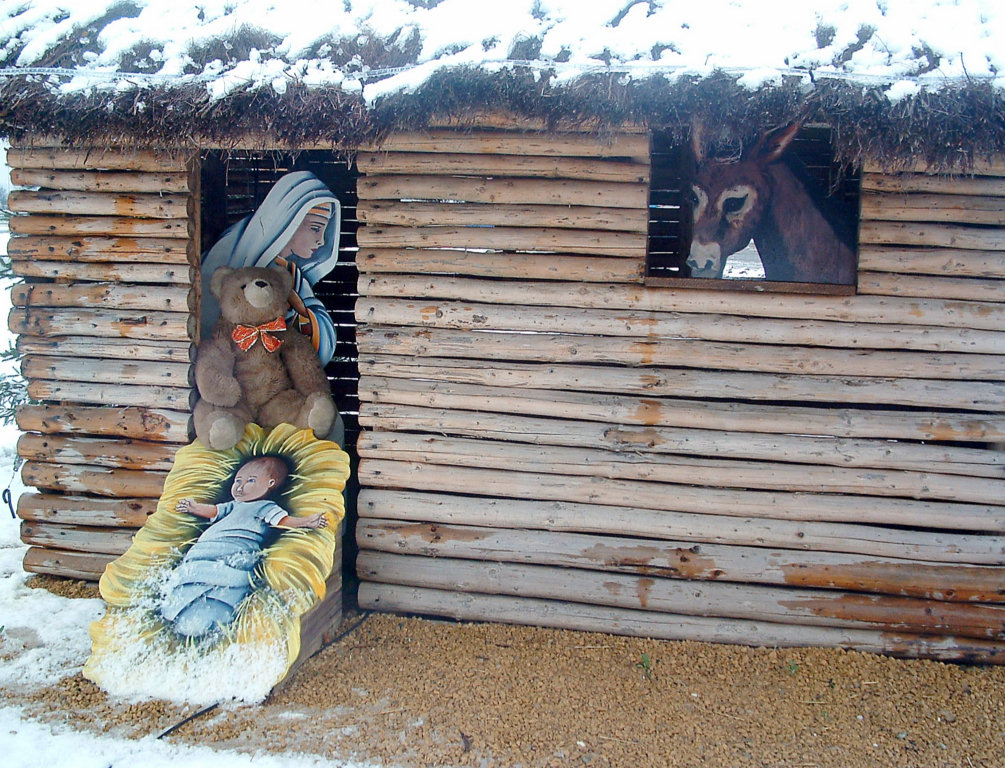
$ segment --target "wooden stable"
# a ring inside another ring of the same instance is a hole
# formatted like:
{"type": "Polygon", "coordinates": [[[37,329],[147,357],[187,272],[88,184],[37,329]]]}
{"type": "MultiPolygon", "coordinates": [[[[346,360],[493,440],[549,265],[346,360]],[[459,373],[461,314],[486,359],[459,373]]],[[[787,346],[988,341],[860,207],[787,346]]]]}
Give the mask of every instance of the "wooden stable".
{"type": "MultiPolygon", "coordinates": [[[[358,600],[366,608],[675,638],[771,645],[826,645],[952,660],[1005,661],[1005,164],[987,162],[965,177],[863,168],[856,294],[783,293],[684,287],[646,279],[650,143],[644,131],[605,136],[537,131],[442,129],[394,136],[357,154],[359,415],[358,600]]],[[[24,283],[14,287],[11,318],[33,400],[19,415],[25,482],[37,489],[19,505],[28,571],[94,579],[152,510],[175,450],[190,439],[191,357],[197,335],[201,204],[199,158],[152,151],[48,149],[40,139],[9,151],[14,183],[40,188],[11,194],[11,259],[24,283]]]]}

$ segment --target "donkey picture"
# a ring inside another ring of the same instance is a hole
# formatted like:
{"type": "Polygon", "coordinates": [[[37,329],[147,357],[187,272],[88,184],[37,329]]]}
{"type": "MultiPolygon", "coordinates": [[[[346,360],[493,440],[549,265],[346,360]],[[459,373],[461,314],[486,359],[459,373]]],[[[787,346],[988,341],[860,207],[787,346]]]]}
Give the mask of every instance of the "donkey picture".
{"type": "Polygon", "coordinates": [[[807,173],[801,162],[790,153],[786,153],[802,125],[800,120],[783,127],[767,132],[736,160],[705,159],[699,129],[692,130],[692,149],[696,166],[689,199],[693,210],[693,232],[686,264],[691,277],[721,278],[728,257],[746,247],[752,238],[759,254],[767,281],[827,283],[853,285],[856,279],[855,230],[853,213],[807,173]]]}

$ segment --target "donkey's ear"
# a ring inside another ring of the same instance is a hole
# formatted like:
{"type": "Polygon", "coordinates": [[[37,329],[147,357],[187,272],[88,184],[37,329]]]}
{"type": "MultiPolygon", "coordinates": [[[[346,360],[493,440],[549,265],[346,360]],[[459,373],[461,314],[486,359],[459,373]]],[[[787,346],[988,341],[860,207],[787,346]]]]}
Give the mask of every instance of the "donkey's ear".
{"type": "Polygon", "coordinates": [[[705,154],[706,150],[705,146],[703,125],[698,119],[693,119],[690,128],[690,143],[695,164],[700,166],[705,158],[705,154]]]}
{"type": "Polygon", "coordinates": [[[789,147],[803,125],[803,120],[799,119],[783,127],[774,129],[764,134],[758,141],[751,154],[757,159],[766,163],[772,163],[779,159],[789,147]]]}

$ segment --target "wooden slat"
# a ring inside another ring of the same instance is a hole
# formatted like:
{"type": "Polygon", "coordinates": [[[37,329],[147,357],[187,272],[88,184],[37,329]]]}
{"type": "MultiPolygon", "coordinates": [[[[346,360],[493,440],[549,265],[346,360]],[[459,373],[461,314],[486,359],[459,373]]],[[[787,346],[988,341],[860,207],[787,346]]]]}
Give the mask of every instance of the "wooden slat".
{"type": "MultiPolygon", "coordinates": [[[[42,337],[26,335],[22,335],[17,338],[16,347],[21,356],[42,355],[73,357],[89,357],[119,360],[158,362],[187,363],[194,359],[195,345],[191,342],[180,342],[151,340],[115,339],[77,336],[42,337]]],[[[143,366],[150,369],[155,366],[143,366]]]]}
{"type": "Polygon", "coordinates": [[[595,477],[677,483],[716,487],[888,496],[995,504],[1005,497],[1005,479],[877,469],[862,469],[778,462],[713,459],[675,455],[668,457],[643,452],[617,452],[589,447],[537,446],[496,440],[457,438],[428,435],[367,431],[358,436],[357,449],[359,457],[480,468],[493,468],[595,477]]]}
{"type": "Polygon", "coordinates": [[[861,596],[852,593],[715,582],[684,582],[679,580],[535,565],[496,563],[491,569],[465,560],[421,557],[361,551],[356,562],[361,580],[437,589],[456,589],[462,592],[510,595],[687,615],[767,621],[799,626],[862,627],[997,640],[1005,640],[1005,608],[989,605],[973,605],[879,595],[861,596]]]}
{"type": "Polygon", "coordinates": [[[361,276],[359,283],[360,294],[370,298],[378,296],[421,298],[537,306],[643,310],[661,312],[691,312],[736,315],[742,317],[770,317],[803,320],[809,318],[847,322],[962,327],[998,331],[1005,327],[1005,304],[997,303],[869,296],[835,297],[719,291],[663,289],[630,285],[597,286],[575,282],[551,282],[535,284],[532,291],[514,282],[401,274],[361,276]]]}
{"type": "Polygon", "coordinates": [[[862,173],[861,188],[863,192],[914,193],[935,193],[945,195],[959,195],[1005,197],[1005,179],[1000,177],[931,175],[908,173],[862,173]]]}
{"type": "Polygon", "coordinates": [[[129,548],[135,529],[113,529],[100,527],[64,525],[39,522],[26,521],[21,523],[21,539],[23,543],[33,546],[95,554],[121,555],[129,548]]]}
{"type": "Polygon", "coordinates": [[[118,262],[127,259],[131,262],[148,262],[162,264],[189,264],[186,243],[176,239],[158,238],[75,237],[20,236],[9,239],[7,252],[14,260],[25,261],[35,260],[81,262],[118,262]]]}
{"type": "Polygon", "coordinates": [[[44,235],[67,236],[99,235],[108,236],[150,236],[162,238],[170,237],[188,239],[188,218],[160,219],[147,219],[118,216],[53,216],[37,215],[13,217],[9,220],[10,233],[18,235],[44,235]]]}
{"type": "Polygon", "coordinates": [[[83,335],[87,336],[160,340],[191,340],[194,336],[194,318],[186,312],[126,311],[75,308],[71,309],[40,309],[15,307],[10,313],[8,327],[13,333],[41,336],[83,335]]]}
{"type": "Polygon", "coordinates": [[[382,152],[398,151],[444,153],[467,153],[481,155],[496,155],[572,157],[634,157],[648,159],[650,150],[648,134],[627,134],[613,133],[600,137],[588,134],[559,133],[539,131],[508,132],[496,131],[464,131],[439,129],[421,132],[393,133],[381,140],[377,145],[360,148],[365,151],[382,152]]]}
{"type": "Polygon", "coordinates": [[[733,316],[710,314],[666,313],[643,310],[612,310],[440,301],[429,301],[376,297],[359,299],[356,304],[356,320],[361,323],[474,330],[481,329],[626,337],[626,345],[629,339],[680,338],[739,343],[755,341],[759,344],[809,345],[827,347],[1005,354],[1005,332],[950,328],[869,323],[842,323],[809,319],[801,321],[749,318],[738,324],[733,316]]]}
{"type": "Polygon", "coordinates": [[[650,509],[768,519],[896,525],[927,528],[1005,533],[1005,506],[934,502],[875,497],[836,496],[790,492],[749,491],[689,486],[678,484],[587,478],[542,473],[438,466],[421,463],[369,459],[360,462],[359,477],[361,486],[464,493],[477,489],[478,494],[544,501],[565,501],[617,505],[630,498],[634,505],[650,509]]]}
{"type": "Polygon", "coordinates": [[[69,464],[90,464],[96,466],[126,469],[169,471],[173,467],[176,446],[160,442],[146,442],[130,439],[103,439],[32,434],[21,434],[17,447],[18,455],[24,460],[69,464]]]}
{"type": "Polygon", "coordinates": [[[621,500],[617,505],[449,495],[441,492],[418,492],[363,487],[357,505],[361,519],[377,518],[411,522],[513,529],[626,536],[701,544],[762,547],[819,553],[828,552],[946,564],[1005,565],[1005,537],[900,528],[878,527],[857,523],[769,520],[700,513],[689,513],[646,509],[633,505],[631,499],[621,500]]]}
{"type": "Polygon", "coordinates": [[[194,294],[188,287],[160,286],[152,288],[135,285],[115,283],[101,284],[88,283],[82,284],[70,284],[26,283],[22,282],[11,286],[11,302],[14,307],[62,307],[132,309],[171,312],[186,312],[194,309],[194,294]]]}
{"type": "Polygon", "coordinates": [[[499,359],[548,363],[585,363],[638,366],[673,366],[768,373],[834,376],[864,376],[1002,381],[1005,376],[1005,358],[1000,355],[973,355],[956,353],[849,350],[794,346],[728,343],[671,338],[625,340],[617,337],[579,336],[557,333],[486,332],[482,333],[452,329],[368,326],[357,329],[357,344],[361,354],[382,352],[392,354],[499,359]]]}
{"type": "Polygon", "coordinates": [[[21,474],[25,485],[40,489],[79,494],[79,493],[110,497],[160,498],[166,473],[149,470],[112,469],[88,465],[70,465],[29,461],[22,466],[21,474]]]}
{"type": "Polygon", "coordinates": [[[93,581],[97,581],[103,572],[106,565],[115,559],[116,555],[108,555],[72,552],[38,547],[29,547],[25,554],[23,565],[24,570],[30,573],[42,574],[93,581]]]}
{"type": "Polygon", "coordinates": [[[30,404],[21,406],[17,414],[17,425],[22,431],[49,434],[100,435],[184,444],[190,441],[189,433],[191,416],[188,412],[142,406],[124,407],[95,407],[71,405],[41,405],[30,404]]]}
{"type": "Polygon", "coordinates": [[[873,194],[866,192],[861,195],[861,220],[903,221],[912,222],[935,222],[1000,226],[1005,225],[1005,197],[996,197],[930,194],[891,195],[883,194],[873,194]]]}
{"type": "Polygon", "coordinates": [[[968,277],[1005,279],[1005,252],[967,250],[958,248],[910,248],[862,245],[859,249],[859,272],[874,271],[952,277],[968,277]]]}
{"type": "Polygon", "coordinates": [[[984,229],[938,224],[882,222],[862,220],[859,226],[859,242],[877,245],[901,245],[955,248],[1000,251],[1005,249],[1005,229],[984,229]]]}
{"type": "Polygon", "coordinates": [[[993,641],[959,639],[860,629],[794,626],[767,622],[685,616],[538,599],[458,593],[451,591],[362,583],[359,590],[359,605],[363,609],[454,617],[459,620],[503,622],[665,639],[742,644],[761,647],[834,646],[902,657],[1005,664],[1005,644],[993,641]]]}
{"type": "Polygon", "coordinates": [[[93,357],[69,357],[49,355],[37,356],[32,355],[21,357],[21,373],[26,379],[83,382],[100,382],[112,384],[126,384],[134,386],[164,386],[186,388],[192,386],[192,366],[188,363],[162,363],[150,366],[149,361],[140,362],[93,357]]]}
{"type": "Polygon", "coordinates": [[[14,169],[11,173],[11,181],[13,185],[18,186],[89,192],[162,193],[188,193],[188,181],[187,174],[183,172],[101,172],[81,171],[77,172],[28,169],[14,169]]]}
{"type": "Polygon", "coordinates": [[[850,554],[783,550],[597,535],[407,522],[363,518],[357,524],[356,539],[360,549],[429,557],[544,565],[680,579],[848,590],[957,602],[1005,603],[1000,586],[1004,571],[1000,567],[950,566],[850,554]]]}
{"type": "Polygon", "coordinates": [[[38,401],[53,401],[99,405],[120,406],[134,406],[185,411],[191,408],[195,398],[195,393],[191,388],[183,387],[151,386],[136,386],[125,384],[44,380],[30,380],[27,389],[29,397],[38,401]]]}
{"type": "Polygon", "coordinates": [[[121,150],[106,148],[82,149],[70,149],[59,147],[11,147],[7,154],[7,164],[13,168],[30,168],[46,170],[60,169],[73,170],[95,170],[102,169],[159,173],[184,171],[189,157],[188,153],[174,153],[166,151],[138,150],[121,150]]]}
{"type": "Polygon", "coordinates": [[[589,206],[508,204],[425,203],[409,201],[401,203],[380,201],[358,206],[357,213],[360,221],[369,225],[386,225],[412,227],[448,226],[457,227],[483,226],[506,227],[518,222],[523,227],[618,231],[646,233],[648,229],[648,212],[644,207],[634,210],[589,206]]]}
{"type": "Polygon", "coordinates": [[[945,299],[972,300],[988,302],[1005,302],[1005,280],[940,277],[859,271],[858,276],[858,290],[859,294],[945,299]]]}
{"type": "Polygon", "coordinates": [[[641,395],[753,400],[877,404],[899,403],[903,406],[1001,412],[1005,407],[1005,384],[987,382],[908,379],[771,374],[650,367],[598,367],[589,365],[520,363],[511,361],[471,360],[441,357],[362,353],[358,362],[359,374],[499,386],[641,395]]]}
{"type": "Polygon", "coordinates": [[[357,189],[362,208],[371,200],[445,200],[475,203],[546,205],[589,205],[629,209],[645,209],[648,202],[648,186],[643,183],[629,183],[578,181],[559,179],[476,178],[453,176],[423,175],[419,176],[366,176],[358,178],[357,189]]]}
{"type": "MultiPolygon", "coordinates": [[[[866,158],[863,163],[863,172],[868,173],[903,173],[910,172],[922,174],[945,174],[947,170],[939,167],[931,168],[929,162],[923,159],[911,159],[896,163],[896,168],[886,168],[877,160],[866,158]]],[[[999,155],[992,158],[960,158],[960,163],[966,165],[965,173],[977,175],[998,176],[1005,176],[1005,160],[999,155]]]]}
{"type": "Polygon", "coordinates": [[[360,425],[377,430],[424,432],[457,436],[508,440],[539,445],[559,445],[575,447],[596,446],[615,451],[641,451],[658,454],[673,454],[863,468],[879,468],[926,472],[937,468],[940,473],[996,478],[1005,477],[1005,451],[880,440],[869,440],[659,427],[637,427],[572,420],[447,410],[395,405],[378,405],[363,403],[359,413],[360,425]]]}
{"type": "Polygon", "coordinates": [[[12,272],[20,277],[49,279],[61,281],[81,281],[191,285],[195,284],[197,277],[195,268],[187,264],[137,263],[83,263],[49,260],[12,260],[11,265],[12,272]]]}
{"type": "Polygon", "coordinates": [[[17,516],[25,521],[55,523],[66,525],[100,526],[118,528],[140,528],[155,511],[157,504],[154,499],[114,499],[34,493],[22,493],[18,500],[17,516]]]}
{"type": "Polygon", "coordinates": [[[641,282],[645,272],[644,262],[629,259],[548,254],[510,254],[455,250],[389,248],[383,249],[365,248],[356,254],[356,265],[361,273],[399,273],[405,271],[417,274],[439,273],[464,275],[473,277],[539,280],[567,280],[571,274],[585,282],[613,283],[641,282]]]}
{"type": "Polygon", "coordinates": [[[62,191],[37,191],[15,190],[9,194],[9,208],[16,213],[83,216],[110,216],[161,219],[179,219],[187,216],[188,196],[177,194],[152,194],[62,191]]]}
{"type": "Polygon", "coordinates": [[[648,183],[650,171],[648,162],[636,162],[523,155],[514,156],[449,153],[379,153],[361,152],[356,157],[358,170],[363,174],[384,175],[448,175],[457,174],[470,176],[554,178],[625,183],[648,183]]]}
{"type": "Polygon", "coordinates": [[[976,442],[996,442],[1005,440],[1005,415],[954,414],[949,412],[891,412],[886,410],[844,409],[712,402],[671,398],[661,399],[550,390],[525,389],[373,377],[364,377],[359,382],[360,399],[365,402],[401,404],[437,408],[586,420],[630,426],[663,426],[759,433],[781,433],[845,437],[976,442]]]}
{"type": "Polygon", "coordinates": [[[433,248],[457,248],[530,251],[575,254],[590,254],[644,259],[646,250],[646,236],[641,233],[608,232],[597,230],[576,230],[511,226],[483,227],[413,227],[378,225],[371,225],[358,229],[357,240],[361,248],[401,248],[410,247],[433,248]]]}

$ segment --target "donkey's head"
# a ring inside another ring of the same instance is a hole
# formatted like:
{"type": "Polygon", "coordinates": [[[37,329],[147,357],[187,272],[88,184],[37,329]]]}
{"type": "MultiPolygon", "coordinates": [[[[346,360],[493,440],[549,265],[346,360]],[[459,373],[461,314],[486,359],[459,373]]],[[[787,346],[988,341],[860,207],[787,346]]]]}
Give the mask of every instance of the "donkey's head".
{"type": "Polygon", "coordinates": [[[772,191],[768,168],[781,157],[802,125],[801,119],[780,129],[776,129],[765,134],[737,159],[725,160],[705,159],[699,126],[692,127],[692,146],[695,162],[695,174],[689,195],[693,211],[693,227],[690,251],[686,261],[691,276],[718,278],[722,276],[727,258],[747,246],[772,203],[772,191]]]}

